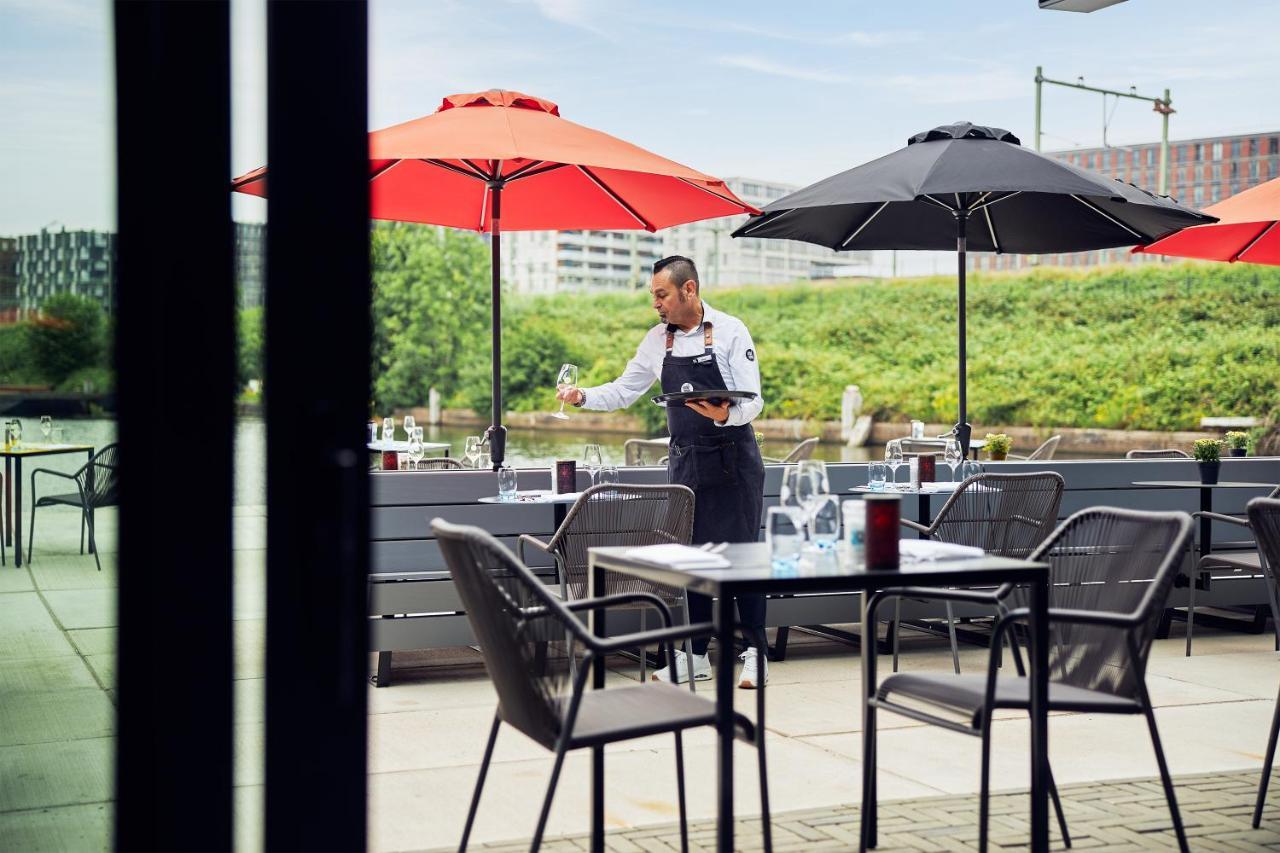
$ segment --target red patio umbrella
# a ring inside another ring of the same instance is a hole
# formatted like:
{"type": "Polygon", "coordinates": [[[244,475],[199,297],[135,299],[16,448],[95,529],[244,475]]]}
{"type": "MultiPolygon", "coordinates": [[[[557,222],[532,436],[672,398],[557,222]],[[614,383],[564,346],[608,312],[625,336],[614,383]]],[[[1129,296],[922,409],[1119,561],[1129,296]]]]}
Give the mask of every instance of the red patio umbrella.
{"type": "Polygon", "coordinates": [[[1219,221],[1214,224],[1189,227],[1148,245],[1135,247],[1132,252],[1231,262],[1241,261],[1261,264],[1280,265],[1280,228],[1276,225],[1280,217],[1280,179],[1274,179],[1235,195],[1206,209],[1204,213],[1218,217],[1219,221]]]}
{"type": "MultiPolygon", "coordinates": [[[[760,211],[737,198],[722,181],[605,134],[560,118],[558,106],[547,100],[513,91],[491,90],[485,92],[447,96],[434,114],[370,133],[370,212],[375,219],[428,223],[491,233],[493,422],[487,433],[495,469],[501,464],[505,450],[505,429],[501,424],[500,230],[643,229],[648,231],[699,220],[760,211]]],[[[234,179],[232,190],[265,197],[268,191],[266,166],[234,179]]]]}

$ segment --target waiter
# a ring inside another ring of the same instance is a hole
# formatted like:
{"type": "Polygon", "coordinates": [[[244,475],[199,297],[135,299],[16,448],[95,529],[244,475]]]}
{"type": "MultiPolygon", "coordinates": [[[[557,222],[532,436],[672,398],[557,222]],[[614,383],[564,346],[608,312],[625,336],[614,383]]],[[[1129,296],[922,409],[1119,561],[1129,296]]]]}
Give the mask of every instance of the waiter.
{"type": "MultiPolygon", "coordinates": [[[[664,393],[705,390],[713,400],[715,391],[736,390],[755,392],[754,399],[721,400],[717,406],[704,399],[667,405],[667,422],[671,439],[668,460],[669,482],[688,486],[695,494],[693,542],[757,542],[763,504],[763,464],[750,422],[762,411],[758,362],[750,334],[740,319],[713,309],[700,298],[699,276],[692,259],[673,255],[655,263],[651,285],[652,302],[661,322],[648,332],[620,378],[610,383],[583,389],[567,386],[558,389],[557,398],[586,409],[606,411],[629,407],[659,379],[664,393]]],[[[756,645],[764,646],[765,596],[739,596],[736,601],[741,627],[751,646],[740,657],[744,664],[737,685],[752,690],[767,679],[767,664],[757,662],[756,645]]],[[[706,637],[692,642],[692,663],[683,651],[677,652],[675,682],[685,682],[691,666],[695,680],[711,679],[706,637]]],[[[704,595],[689,594],[690,622],[709,621],[712,601],[704,595]]],[[[654,673],[655,680],[673,680],[668,666],[654,673]]]]}

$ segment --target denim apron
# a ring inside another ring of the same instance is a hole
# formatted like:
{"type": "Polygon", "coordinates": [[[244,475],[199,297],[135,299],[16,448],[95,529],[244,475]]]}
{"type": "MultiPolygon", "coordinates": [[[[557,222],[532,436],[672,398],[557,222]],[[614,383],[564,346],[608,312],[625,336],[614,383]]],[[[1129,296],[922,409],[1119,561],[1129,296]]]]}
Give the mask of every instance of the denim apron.
{"type": "MultiPolygon", "coordinates": [[[[671,437],[668,464],[669,482],[688,486],[695,494],[693,542],[758,542],[763,506],[764,466],[751,425],[722,427],[684,405],[669,405],[667,409],[668,428],[671,437]]],[[[679,357],[673,355],[675,327],[668,327],[665,357],[662,364],[661,386],[664,393],[676,393],[689,386],[696,391],[720,391],[728,389],[714,357],[712,324],[704,323],[704,351],[702,355],[679,357]]]]}

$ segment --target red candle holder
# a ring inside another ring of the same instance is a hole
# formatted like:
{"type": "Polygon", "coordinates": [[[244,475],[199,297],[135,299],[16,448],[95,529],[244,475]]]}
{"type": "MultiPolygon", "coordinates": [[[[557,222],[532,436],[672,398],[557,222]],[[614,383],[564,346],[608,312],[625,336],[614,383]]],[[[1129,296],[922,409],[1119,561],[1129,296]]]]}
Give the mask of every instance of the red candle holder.
{"type": "Polygon", "coordinates": [[[876,495],[864,495],[866,506],[866,540],[865,544],[866,564],[868,570],[896,570],[899,566],[900,508],[900,498],[896,495],[876,495]]]}
{"type": "Polygon", "coordinates": [[[924,483],[931,483],[936,481],[936,463],[937,457],[933,454],[922,454],[918,456],[917,471],[917,485],[924,483]]]}
{"type": "Polygon", "coordinates": [[[555,491],[560,494],[568,494],[576,491],[576,460],[558,460],[556,464],[556,478],[555,491]]]}
{"type": "Polygon", "coordinates": [[[384,450],[382,453],[382,470],[387,471],[394,471],[399,470],[398,452],[394,450],[384,450]]]}

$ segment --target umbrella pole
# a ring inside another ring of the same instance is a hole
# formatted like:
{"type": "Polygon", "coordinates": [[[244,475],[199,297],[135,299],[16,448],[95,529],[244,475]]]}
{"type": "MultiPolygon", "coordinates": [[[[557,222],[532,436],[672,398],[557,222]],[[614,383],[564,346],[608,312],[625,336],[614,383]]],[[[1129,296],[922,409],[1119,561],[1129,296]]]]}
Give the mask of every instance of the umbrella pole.
{"type": "Polygon", "coordinates": [[[502,184],[496,181],[490,184],[492,192],[491,267],[491,314],[492,318],[491,335],[492,370],[492,424],[486,431],[486,440],[489,445],[493,470],[497,471],[503,463],[505,454],[505,429],[502,425],[501,370],[501,285],[500,278],[501,256],[501,235],[500,228],[502,184]]]}
{"type": "Polygon", "coordinates": [[[957,225],[958,289],[958,351],[959,373],[958,381],[959,403],[959,417],[954,431],[961,444],[962,452],[967,459],[971,437],[971,426],[967,421],[967,356],[966,297],[967,211],[959,209],[956,213],[957,225]]]}

